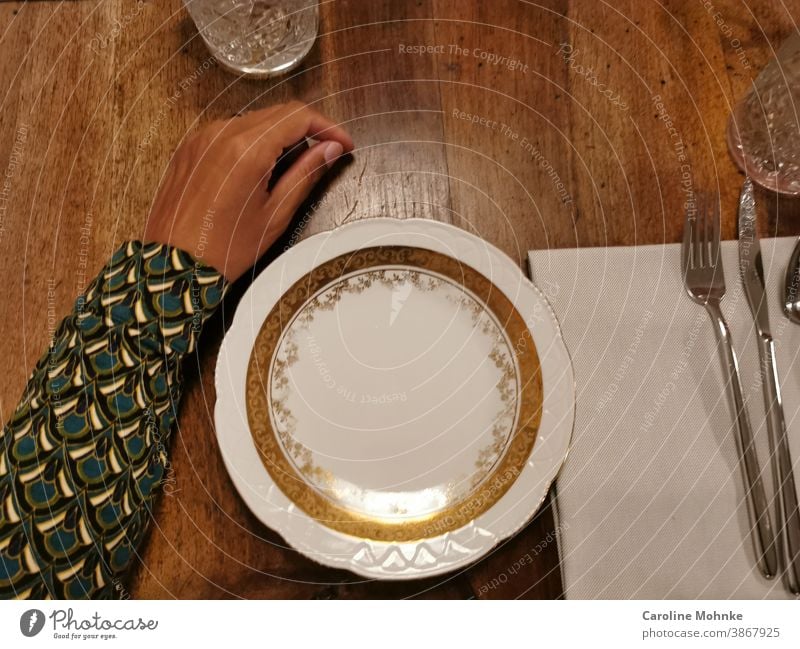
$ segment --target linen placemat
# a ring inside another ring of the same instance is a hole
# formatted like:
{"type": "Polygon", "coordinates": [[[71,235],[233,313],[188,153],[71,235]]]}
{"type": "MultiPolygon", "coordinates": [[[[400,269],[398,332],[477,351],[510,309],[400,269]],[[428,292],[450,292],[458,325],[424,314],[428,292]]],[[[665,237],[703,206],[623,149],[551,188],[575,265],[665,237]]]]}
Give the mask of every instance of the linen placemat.
{"type": "MultiPolygon", "coordinates": [[[[634,247],[572,249],[529,252],[529,266],[534,281],[547,296],[557,316],[574,365],[577,398],[575,426],[571,449],[556,484],[557,524],[565,594],[569,598],[715,598],[788,598],[780,581],[762,579],[755,564],[733,422],[712,323],[704,308],[693,303],[685,293],[680,272],[679,244],[634,247]]],[[[771,323],[776,346],[795,473],[800,472],[800,326],[787,321],[781,310],[784,273],[795,238],[762,239],[771,323]]],[[[736,241],[722,243],[722,256],[728,292],[721,305],[731,330],[770,500],[774,497],[755,329],[739,277],[736,241]]]]}

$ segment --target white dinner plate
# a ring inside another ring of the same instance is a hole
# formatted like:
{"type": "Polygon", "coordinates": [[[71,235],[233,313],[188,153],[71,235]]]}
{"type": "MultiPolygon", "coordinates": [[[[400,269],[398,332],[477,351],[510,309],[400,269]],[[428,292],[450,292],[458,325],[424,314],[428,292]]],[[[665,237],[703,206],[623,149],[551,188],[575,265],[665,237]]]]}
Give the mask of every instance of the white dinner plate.
{"type": "Polygon", "coordinates": [[[286,252],[260,274],[243,297],[220,350],[216,374],[216,429],[223,457],[236,488],[255,515],[304,554],[321,563],[374,578],[409,579],[440,574],[471,563],[521,528],[539,508],[567,453],[573,423],[574,389],[571,365],[554,316],[546,300],[508,257],[486,242],[456,227],[428,220],[365,219],[306,239],[286,252]]]}

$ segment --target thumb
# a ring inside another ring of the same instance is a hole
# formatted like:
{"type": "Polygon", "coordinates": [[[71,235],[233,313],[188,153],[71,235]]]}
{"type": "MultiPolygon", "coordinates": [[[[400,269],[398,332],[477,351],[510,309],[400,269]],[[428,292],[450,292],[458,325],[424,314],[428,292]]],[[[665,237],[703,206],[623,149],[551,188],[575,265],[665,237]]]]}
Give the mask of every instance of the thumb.
{"type": "Polygon", "coordinates": [[[318,143],[303,153],[280,178],[273,187],[268,203],[273,209],[273,214],[279,221],[283,219],[288,221],[307,197],[313,188],[333,165],[343,152],[343,145],[336,141],[326,141],[318,143]]]}

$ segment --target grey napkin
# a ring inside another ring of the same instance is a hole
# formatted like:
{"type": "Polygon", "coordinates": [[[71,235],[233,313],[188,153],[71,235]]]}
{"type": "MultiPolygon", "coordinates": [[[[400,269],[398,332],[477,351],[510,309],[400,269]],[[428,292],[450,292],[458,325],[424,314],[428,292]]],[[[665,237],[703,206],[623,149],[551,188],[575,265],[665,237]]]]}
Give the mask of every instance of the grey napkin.
{"type": "MultiPolygon", "coordinates": [[[[684,290],[679,268],[680,245],[615,248],[593,248],[529,252],[529,262],[533,280],[548,297],[559,320],[574,366],[577,394],[576,420],[572,446],[556,485],[559,541],[565,590],[567,598],[781,598],[789,596],[779,581],[762,579],[755,565],[731,409],[728,403],[713,328],[704,308],[691,302],[684,290]]],[[[800,327],[783,318],[780,305],[784,270],[795,239],[762,239],[771,321],[776,344],[795,470],[800,474],[800,327]]],[[[768,480],[768,498],[774,498],[754,327],[738,274],[736,242],[723,242],[722,255],[728,289],[723,305],[737,351],[752,424],[757,436],[761,463],[768,480]]]]}

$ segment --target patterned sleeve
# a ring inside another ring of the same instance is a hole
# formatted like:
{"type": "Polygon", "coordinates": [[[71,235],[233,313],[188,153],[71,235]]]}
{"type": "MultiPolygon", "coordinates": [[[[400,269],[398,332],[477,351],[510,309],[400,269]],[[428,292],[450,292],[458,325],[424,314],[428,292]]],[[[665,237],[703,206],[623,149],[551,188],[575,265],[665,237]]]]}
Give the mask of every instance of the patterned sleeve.
{"type": "Polygon", "coordinates": [[[228,285],[221,275],[180,250],[162,244],[130,242],[121,247],[60,324],[49,348],[35,367],[22,398],[0,440],[0,598],[59,598],[114,597],[149,524],[153,499],[164,473],[169,439],[181,393],[180,364],[182,357],[193,350],[203,324],[221,302],[228,285]]]}

